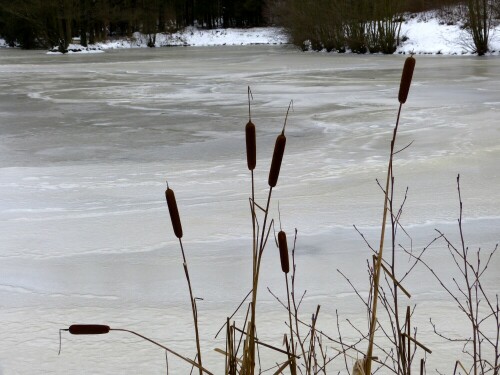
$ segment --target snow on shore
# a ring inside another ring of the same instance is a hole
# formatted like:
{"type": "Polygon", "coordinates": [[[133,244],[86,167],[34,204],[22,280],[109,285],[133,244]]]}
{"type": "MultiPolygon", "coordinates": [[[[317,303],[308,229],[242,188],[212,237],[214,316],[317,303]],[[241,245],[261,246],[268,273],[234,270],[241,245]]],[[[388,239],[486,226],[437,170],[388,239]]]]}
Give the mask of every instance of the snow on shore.
{"type": "MultiPolygon", "coordinates": [[[[155,47],[161,47],[184,46],[221,46],[226,45],[230,46],[243,45],[274,44],[288,44],[288,37],[282,28],[272,27],[253,28],[243,29],[216,29],[210,30],[198,29],[194,27],[188,27],[181,31],[171,34],[166,34],[158,33],[156,36],[155,47]]],[[[123,39],[90,45],[86,48],[76,44],[72,44],[68,47],[69,53],[95,53],[110,49],[131,48],[146,48],[148,43],[148,35],[138,33],[134,33],[133,37],[129,39],[123,39]]],[[[48,53],[58,53],[55,50],[48,53]]]]}
{"type": "MultiPolygon", "coordinates": [[[[460,23],[449,25],[437,17],[435,13],[429,12],[407,17],[401,28],[401,36],[404,40],[395,53],[437,54],[454,55],[472,55],[473,47],[471,39],[460,23]]],[[[155,43],[155,47],[180,46],[225,46],[267,44],[285,44],[289,43],[286,33],[282,28],[275,27],[240,29],[222,29],[204,30],[191,27],[172,34],[157,34],[155,43]]],[[[105,42],[83,47],[78,44],[70,44],[68,53],[98,53],[110,49],[133,48],[146,48],[148,43],[148,36],[140,33],[135,33],[132,38],[105,42]]],[[[500,55],[500,24],[491,30],[491,40],[490,45],[491,55],[500,55]]],[[[5,41],[0,39],[0,47],[6,47],[5,41]]],[[[48,53],[58,53],[56,50],[48,53]]]]}
{"type": "MultiPolygon", "coordinates": [[[[422,13],[412,18],[408,19],[402,24],[401,31],[401,37],[405,37],[406,40],[399,46],[396,53],[436,54],[457,55],[472,54],[473,48],[473,44],[470,35],[463,29],[461,24],[448,25],[437,17],[431,13],[422,13]]],[[[500,25],[497,25],[490,33],[491,39],[490,43],[491,55],[500,55],[500,25]]]]}

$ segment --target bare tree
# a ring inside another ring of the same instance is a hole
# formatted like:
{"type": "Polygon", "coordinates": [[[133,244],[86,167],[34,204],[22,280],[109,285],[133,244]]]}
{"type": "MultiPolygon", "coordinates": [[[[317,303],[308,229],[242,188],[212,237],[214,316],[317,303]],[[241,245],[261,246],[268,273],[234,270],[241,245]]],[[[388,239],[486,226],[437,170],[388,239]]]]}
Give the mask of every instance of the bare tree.
{"type": "Polygon", "coordinates": [[[490,32],[492,24],[493,9],[496,1],[494,0],[468,0],[468,21],[467,30],[471,36],[474,46],[475,51],[480,57],[489,51],[490,32]]]}

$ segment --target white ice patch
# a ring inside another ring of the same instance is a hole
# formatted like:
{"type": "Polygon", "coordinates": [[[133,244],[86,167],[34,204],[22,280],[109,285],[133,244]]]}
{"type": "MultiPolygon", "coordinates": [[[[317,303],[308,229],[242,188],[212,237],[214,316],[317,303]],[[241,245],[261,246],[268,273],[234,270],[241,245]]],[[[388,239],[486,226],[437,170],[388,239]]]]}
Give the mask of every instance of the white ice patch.
{"type": "Polygon", "coordinates": [[[74,298],[93,299],[108,300],[118,300],[117,296],[100,295],[86,294],[79,294],[71,293],[70,295],[59,293],[50,293],[24,287],[12,285],[0,285],[0,291],[22,294],[34,294],[46,297],[57,298],[66,298],[70,296],[74,298]]]}

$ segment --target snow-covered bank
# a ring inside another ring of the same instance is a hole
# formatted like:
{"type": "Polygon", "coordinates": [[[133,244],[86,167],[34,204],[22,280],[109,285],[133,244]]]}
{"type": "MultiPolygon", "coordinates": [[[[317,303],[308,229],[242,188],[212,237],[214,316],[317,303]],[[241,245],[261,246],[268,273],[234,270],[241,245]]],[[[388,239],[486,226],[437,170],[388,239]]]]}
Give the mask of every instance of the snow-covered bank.
{"type": "MultiPolygon", "coordinates": [[[[452,55],[469,55],[473,53],[473,44],[470,36],[460,22],[450,25],[439,17],[436,12],[427,12],[418,14],[407,15],[401,27],[402,44],[397,49],[396,53],[436,54],[452,55]]],[[[240,29],[219,29],[207,30],[190,27],[172,34],[157,33],[155,43],[155,47],[182,46],[223,46],[267,44],[273,45],[289,43],[288,37],[284,29],[275,27],[240,29]]],[[[146,48],[148,44],[148,36],[140,33],[135,33],[132,38],[115,40],[91,45],[84,47],[78,44],[70,44],[68,53],[97,53],[112,49],[135,48],[146,48]]],[[[500,55],[500,24],[490,30],[490,43],[491,55],[500,55]]],[[[5,40],[0,39],[0,47],[6,47],[5,40]]],[[[56,49],[48,53],[58,53],[56,49]]]]}
{"type": "MultiPolygon", "coordinates": [[[[472,54],[473,48],[473,43],[470,36],[460,23],[449,25],[444,21],[439,19],[435,13],[429,12],[408,17],[401,27],[401,36],[404,41],[397,49],[397,53],[435,54],[456,55],[472,54]]],[[[498,25],[490,31],[490,43],[491,55],[500,55],[500,26],[498,25]]]]}
{"type": "MultiPolygon", "coordinates": [[[[402,24],[401,31],[402,43],[395,53],[437,54],[452,55],[472,55],[473,46],[470,36],[459,24],[449,25],[435,17],[424,14],[409,18],[402,24]]],[[[180,46],[206,46],[272,44],[285,44],[289,42],[286,32],[282,28],[270,27],[268,28],[234,29],[223,29],[205,30],[194,28],[190,28],[171,34],[157,34],[155,47],[180,46]]],[[[91,53],[100,52],[108,49],[131,48],[147,48],[148,36],[136,33],[133,38],[126,40],[121,40],[98,43],[87,48],[76,45],[69,45],[70,53],[75,51],[91,53]]],[[[500,25],[491,30],[491,39],[490,46],[492,55],[500,55],[500,25]]]]}
{"type": "MultiPolygon", "coordinates": [[[[225,45],[232,46],[241,45],[278,44],[284,44],[288,43],[288,37],[282,28],[273,27],[240,29],[219,29],[207,30],[190,27],[172,34],[157,33],[155,43],[155,47],[188,46],[220,46],[225,45]]],[[[132,38],[93,44],[86,47],[76,44],[72,44],[68,47],[69,53],[95,53],[110,49],[133,48],[146,48],[148,44],[148,35],[138,33],[134,33],[132,38]]],[[[59,53],[55,50],[48,53],[59,53]]]]}

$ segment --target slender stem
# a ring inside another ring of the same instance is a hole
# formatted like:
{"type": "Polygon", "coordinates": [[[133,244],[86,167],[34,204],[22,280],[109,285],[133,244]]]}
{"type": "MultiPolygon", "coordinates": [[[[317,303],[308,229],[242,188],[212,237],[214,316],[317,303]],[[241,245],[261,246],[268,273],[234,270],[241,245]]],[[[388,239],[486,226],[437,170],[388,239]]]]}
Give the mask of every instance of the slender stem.
{"type": "Polygon", "coordinates": [[[462,252],[461,256],[463,260],[464,264],[463,269],[463,273],[466,284],[467,290],[467,301],[469,313],[468,315],[472,326],[473,340],[473,365],[474,375],[477,375],[478,371],[477,367],[478,359],[477,326],[475,320],[478,318],[474,311],[472,303],[473,303],[472,289],[473,287],[470,282],[468,270],[469,266],[468,259],[468,250],[465,244],[462,225],[463,205],[461,197],[460,184],[460,177],[458,174],[457,179],[457,186],[459,198],[460,211],[458,220],[459,224],[459,229],[462,252]]]}
{"type": "Polygon", "coordinates": [[[264,244],[265,244],[264,240],[266,224],[268,216],[270,203],[272,192],[273,187],[270,187],[267,200],[264,219],[262,230],[261,238],[258,248],[259,246],[258,261],[258,267],[259,269],[262,253],[264,249],[264,244]]]}
{"type": "Polygon", "coordinates": [[[251,170],[252,200],[252,219],[253,239],[253,269],[255,274],[256,260],[256,226],[255,205],[255,197],[254,176],[254,172],[255,171],[251,170]]]}
{"type": "MultiPolygon", "coordinates": [[[[290,351],[285,351],[281,349],[271,345],[263,342],[258,339],[255,339],[255,343],[259,346],[263,346],[283,354],[290,355],[294,358],[300,359],[299,358],[301,357],[288,352],[290,351]]],[[[248,335],[245,331],[237,327],[233,328],[244,335],[248,335]]]]}
{"type": "Polygon", "coordinates": [[[432,350],[431,350],[421,343],[412,337],[407,335],[406,333],[403,333],[404,338],[405,337],[414,343],[425,351],[430,354],[432,353],[432,350]]]}
{"type": "Polygon", "coordinates": [[[198,368],[201,375],[202,375],[202,364],[200,344],[199,334],[198,327],[197,313],[196,302],[193,295],[192,288],[189,275],[187,263],[183,246],[182,239],[179,237],[179,241],[183,258],[183,265],[188,285],[191,303],[194,323],[195,333],[197,352],[198,368]]]}
{"type": "MultiPolygon", "coordinates": [[[[411,351],[411,341],[412,340],[408,339],[407,348],[407,355],[408,375],[411,375],[411,364],[412,360],[411,351]]],[[[411,315],[410,308],[411,307],[407,306],[406,320],[407,330],[407,334],[409,338],[411,335],[411,315]]]]}
{"type": "MultiPolygon", "coordinates": [[[[266,230],[265,230],[267,221],[272,191],[272,187],[270,187],[266,206],[260,242],[255,243],[255,263],[253,275],[253,285],[251,309],[249,344],[248,351],[249,349],[249,358],[252,363],[249,364],[250,368],[250,375],[254,375],[255,355],[255,333],[256,311],[256,306],[258,283],[259,274],[261,258],[264,247],[264,239],[266,230]]],[[[254,234],[254,242],[256,241],[256,237],[254,234]]]]}
{"type": "MultiPolygon", "coordinates": [[[[255,301],[256,297],[254,288],[257,271],[257,243],[256,222],[257,220],[255,212],[256,203],[255,202],[255,192],[254,173],[251,169],[251,203],[252,225],[252,241],[253,239],[252,248],[252,285],[253,287],[251,292],[252,294],[252,300],[250,304],[251,310],[251,315],[249,328],[248,341],[251,347],[247,347],[248,353],[245,353],[245,360],[249,358],[254,362],[254,345],[252,341],[254,337],[254,329],[255,301]]],[[[254,365],[252,362],[249,366],[253,368],[254,365]]],[[[250,117],[250,104],[249,106],[249,119],[250,117]]],[[[249,89],[249,96],[250,94],[250,87],[249,89]]],[[[246,364],[249,362],[245,361],[246,364]]]]}
{"type": "MultiPolygon", "coordinates": [[[[253,284],[252,294],[250,326],[249,344],[250,344],[249,352],[252,363],[251,364],[251,373],[253,373],[254,363],[255,347],[254,349],[255,331],[255,315],[256,293],[256,288],[255,288],[257,273],[257,263],[258,257],[257,244],[256,221],[257,219],[255,213],[255,196],[254,173],[251,169],[252,199],[252,213],[253,243],[252,251],[253,265],[253,279],[252,286],[253,284]]],[[[250,108],[249,110],[249,117],[250,115],[250,108]]]]}
{"type": "MultiPolygon", "coordinates": [[[[395,254],[395,244],[397,227],[393,204],[394,200],[394,179],[392,165],[390,167],[391,171],[390,184],[390,192],[389,211],[391,219],[391,233],[392,237],[391,246],[391,251],[392,255],[391,260],[391,273],[393,276],[393,291],[394,311],[395,327],[394,338],[397,350],[397,359],[398,373],[406,374],[406,370],[407,364],[406,364],[405,341],[401,334],[401,325],[399,317],[398,291],[397,284],[395,280],[395,254]]],[[[384,268],[384,264],[382,262],[380,267],[384,268]]]]}
{"type": "Polygon", "coordinates": [[[214,374],[204,368],[200,365],[192,360],[183,356],[163,345],[151,339],[136,332],[127,329],[111,328],[110,331],[116,331],[127,332],[137,336],[147,341],[152,343],[157,346],[162,348],[168,352],[187,362],[193,366],[198,367],[201,373],[203,372],[210,375],[214,374]]]}
{"type": "Polygon", "coordinates": [[[400,103],[398,111],[396,124],[393,133],[393,137],[391,142],[391,146],[389,162],[387,173],[383,215],[379,252],[378,251],[377,258],[376,269],[374,269],[373,301],[370,328],[370,335],[365,368],[366,375],[371,375],[371,364],[373,352],[373,344],[377,318],[377,306],[379,290],[380,272],[381,267],[385,235],[385,231],[388,207],[389,182],[390,182],[392,173],[393,155],[400,115],[402,107],[402,103],[400,103]]]}
{"type": "MultiPolygon", "coordinates": [[[[293,337],[292,320],[291,305],[290,301],[289,284],[287,274],[285,273],[286,286],[287,292],[288,310],[289,314],[290,337],[292,354],[295,355],[294,336],[293,337]]],[[[296,365],[295,360],[292,360],[291,365],[291,370],[292,374],[296,374],[296,365]]]]}

